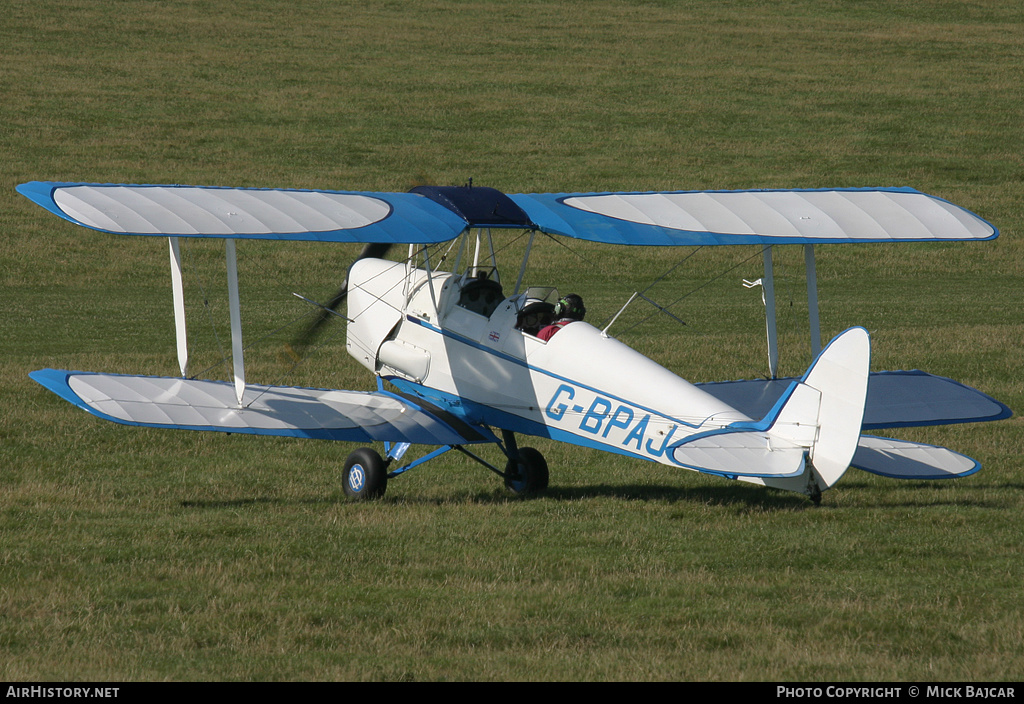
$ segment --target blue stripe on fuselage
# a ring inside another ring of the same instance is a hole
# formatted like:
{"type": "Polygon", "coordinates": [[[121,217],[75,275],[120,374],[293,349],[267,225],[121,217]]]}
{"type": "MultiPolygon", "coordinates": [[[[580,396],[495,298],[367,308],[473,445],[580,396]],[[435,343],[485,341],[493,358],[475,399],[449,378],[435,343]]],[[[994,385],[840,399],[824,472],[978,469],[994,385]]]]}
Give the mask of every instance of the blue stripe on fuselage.
{"type": "Polygon", "coordinates": [[[493,407],[475,403],[462,397],[396,377],[386,377],[388,381],[403,392],[431,399],[445,404],[453,414],[460,415],[468,422],[476,424],[480,423],[526,435],[547,438],[561,442],[597,449],[648,461],[653,461],[651,457],[635,453],[620,447],[591,440],[579,435],[518,416],[493,407]]]}
{"type": "Polygon", "coordinates": [[[699,428],[701,424],[688,423],[664,414],[658,411],[639,405],[627,400],[585,384],[536,366],[528,364],[524,360],[483,345],[471,339],[449,330],[437,327],[421,319],[406,315],[407,320],[435,332],[482,351],[530,370],[539,372],[547,376],[576,386],[620,403],[678,424],[693,428],[699,428]]]}
{"type": "Polygon", "coordinates": [[[388,379],[395,385],[426,397],[440,400],[471,423],[483,423],[525,434],[549,438],[570,443],[599,449],[650,461],[665,454],[668,446],[675,436],[675,430],[681,427],[698,428],[699,424],[688,423],[531,364],[522,359],[483,345],[458,333],[437,327],[422,319],[406,315],[409,322],[505,361],[564,383],[556,391],[552,398],[535,408],[557,421],[560,407],[555,405],[561,394],[583,390],[593,394],[595,398],[581,420],[579,430],[594,436],[593,438],[561,429],[455,395],[399,379],[388,379]],[[654,438],[646,438],[647,426],[653,416],[675,425],[668,436],[660,440],[660,450],[653,446],[654,438]],[[626,430],[632,425],[634,429],[618,444],[603,442],[598,438],[606,438],[614,426],[626,430]],[[646,445],[648,454],[630,450],[626,444],[636,444],[636,450],[642,451],[646,445]],[[598,401],[608,406],[604,413],[599,412],[598,401]]]}

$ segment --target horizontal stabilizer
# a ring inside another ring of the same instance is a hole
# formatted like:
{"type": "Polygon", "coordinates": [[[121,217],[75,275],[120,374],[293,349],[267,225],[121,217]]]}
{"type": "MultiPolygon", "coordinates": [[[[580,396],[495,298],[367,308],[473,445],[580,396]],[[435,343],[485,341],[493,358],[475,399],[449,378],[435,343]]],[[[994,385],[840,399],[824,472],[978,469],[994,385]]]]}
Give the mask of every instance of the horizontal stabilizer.
{"type": "Polygon", "coordinates": [[[955,452],[946,448],[893,439],[865,435],[861,437],[851,465],[856,468],[890,478],[924,480],[950,478],[966,476],[977,472],[980,468],[980,463],[967,456],[955,452]]]}
{"type": "Polygon", "coordinates": [[[734,478],[738,476],[769,477],[789,477],[798,476],[804,472],[806,447],[774,440],[767,432],[751,431],[732,431],[713,434],[691,440],[674,448],[672,457],[679,465],[707,473],[718,474],[734,478]]]}
{"type": "Polygon", "coordinates": [[[450,445],[495,441],[487,429],[472,427],[456,419],[385,392],[367,392],[253,385],[247,386],[242,408],[238,405],[233,384],[225,382],[165,377],[116,375],[45,369],[30,373],[31,378],[63,398],[101,418],[128,425],[363,442],[374,441],[406,442],[431,445],[450,445]]]}
{"type": "Polygon", "coordinates": [[[672,458],[681,464],[702,471],[744,478],[758,478],[767,483],[799,476],[807,471],[808,460],[813,469],[802,486],[793,488],[814,495],[833,485],[847,469],[856,448],[863,416],[870,357],[870,339],[864,328],[851,328],[833,340],[818,357],[800,380],[790,382],[775,407],[760,422],[741,422],[686,439],[672,448],[672,458]]]}
{"type": "MultiPolygon", "coordinates": [[[[869,377],[863,429],[876,429],[952,424],[1000,420],[1012,416],[1012,411],[1008,407],[986,394],[951,379],[916,371],[872,372],[869,377]]],[[[794,379],[757,379],[697,384],[700,388],[752,418],[762,418],[771,410],[794,379]]]]}

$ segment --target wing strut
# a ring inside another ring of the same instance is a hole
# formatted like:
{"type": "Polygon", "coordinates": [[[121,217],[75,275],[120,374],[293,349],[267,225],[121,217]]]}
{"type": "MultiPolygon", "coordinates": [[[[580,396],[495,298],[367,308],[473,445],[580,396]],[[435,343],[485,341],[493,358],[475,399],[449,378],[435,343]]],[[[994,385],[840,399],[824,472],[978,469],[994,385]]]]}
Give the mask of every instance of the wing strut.
{"type": "Polygon", "coordinates": [[[812,358],[816,358],[822,349],[819,312],[815,252],[813,244],[804,244],[805,272],[809,313],[809,321],[811,341],[811,352],[812,358]]]}
{"type": "MultiPolygon", "coordinates": [[[[236,244],[234,239],[225,238],[225,246],[232,345],[232,358],[235,394],[239,409],[243,406],[243,398],[246,387],[242,332],[241,326],[236,244]]],[[[189,355],[188,354],[181,251],[178,237],[168,237],[169,245],[178,363],[182,377],[187,377],[189,355]]]]}
{"type": "MultiPolygon", "coordinates": [[[[751,282],[744,280],[744,285],[749,288],[761,285],[763,301],[765,308],[769,363],[769,374],[771,379],[777,379],[779,358],[773,268],[772,245],[765,245],[763,249],[764,271],[763,277],[757,281],[751,282]]],[[[809,321],[812,357],[816,358],[822,349],[821,338],[815,254],[813,244],[804,244],[804,251],[809,321]]]]}
{"type": "Polygon", "coordinates": [[[534,241],[537,230],[531,230],[524,257],[518,276],[515,287],[514,294],[519,294],[534,241]]]}
{"type": "Polygon", "coordinates": [[[762,283],[764,304],[766,311],[766,324],[768,343],[769,367],[770,378],[775,379],[777,376],[779,359],[773,270],[772,245],[763,246],[764,274],[762,283]]]}
{"type": "Polygon", "coordinates": [[[240,311],[236,249],[235,240],[227,237],[226,241],[226,254],[232,347],[232,357],[234,374],[235,392],[239,407],[243,407],[242,401],[245,389],[245,376],[240,311]]]}
{"type": "Polygon", "coordinates": [[[188,355],[182,272],[182,263],[179,240],[177,237],[168,237],[169,244],[172,280],[173,302],[176,334],[178,363],[182,377],[187,377],[188,355]]]}

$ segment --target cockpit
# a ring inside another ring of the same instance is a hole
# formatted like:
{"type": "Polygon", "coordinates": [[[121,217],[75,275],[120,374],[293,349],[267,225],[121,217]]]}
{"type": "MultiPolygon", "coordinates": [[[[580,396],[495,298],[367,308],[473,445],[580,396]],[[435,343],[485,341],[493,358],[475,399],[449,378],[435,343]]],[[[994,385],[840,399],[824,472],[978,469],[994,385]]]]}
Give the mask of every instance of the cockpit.
{"type": "Polygon", "coordinates": [[[523,298],[522,306],[519,308],[515,328],[532,336],[536,336],[540,330],[553,322],[554,318],[555,305],[553,301],[557,301],[558,297],[557,289],[550,287],[535,287],[527,290],[523,298]]]}
{"type": "MultiPolygon", "coordinates": [[[[490,318],[505,299],[502,286],[493,267],[478,269],[472,277],[464,277],[461,283],[457,305],[476,314],[490,318]]],[[[511,297],[509,302],[516,312],[515,328],[525,333],[536,336],[540,329],[552,323],[554,319],[555,302],[558,298],[557,290],[552,287],[534,287],[527,289],[526,293],[511,297]]]]}
{"type": "Polygon", "coordinates": [[[539,331],[553,321],[558,292],[554,287],[532,287],[507,297],[494,267],[473,267],[462,275],[451,276],[445,280],[440,297],[441,327],[485,344],[517,354],[522,350],[522,342],[514,343],[511,338],[525,335],[536,337],[539,331]]]}
{"type": "Polygon", "coordinates": [[[486,268],[478,268],[472,278],[468,274],[462,279],[457,305],[485,317],[489,318],[504,299],[504,294],[500,281],[496,279],[494,266],[486,268]]]}
{"type": "Polygon", "coordinates": [[[537,334],[554,321],[558,292],[554,287],[521,287],[531,246],[527,243],[524,258],[514,287],[500,275],[494,246],[489,231],[483,230],[463,237],[454,245],[454,251],[443,254],[441,262],[451,254],[454,260],[450,272],[430,269],[429,264],[411,277],[406,285],[406,313],[480,345],[522,358],[526,356],[528,347],[546,344],[537,334]]]}

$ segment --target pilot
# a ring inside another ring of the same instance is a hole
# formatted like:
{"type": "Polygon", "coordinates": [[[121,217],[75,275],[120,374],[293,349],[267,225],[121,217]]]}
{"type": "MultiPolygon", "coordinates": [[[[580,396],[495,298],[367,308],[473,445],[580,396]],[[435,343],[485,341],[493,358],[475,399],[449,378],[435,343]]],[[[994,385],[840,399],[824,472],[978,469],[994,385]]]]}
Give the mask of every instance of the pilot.
{"type": "Polygon", "coordinates": [[[579,295],[569,294],[559,300],[555,307],[554,315],[555,321],[551,324],[541,329],[537,336],[542,340],[548,340],[565,325],[577,321],[582,321],[585,315],[585,309],[583,300],[579,295]]]}

